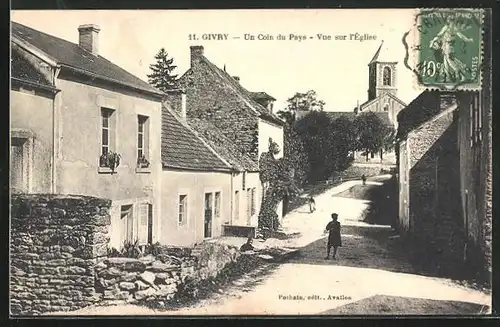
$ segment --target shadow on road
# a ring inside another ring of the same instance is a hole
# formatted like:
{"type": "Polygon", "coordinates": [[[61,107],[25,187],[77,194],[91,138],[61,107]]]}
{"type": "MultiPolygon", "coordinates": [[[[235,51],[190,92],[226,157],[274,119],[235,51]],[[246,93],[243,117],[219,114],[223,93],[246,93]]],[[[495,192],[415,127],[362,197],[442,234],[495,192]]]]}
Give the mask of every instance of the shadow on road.
{"type": "Polygon", "coordinates": [[[371,226],[342,226],[342,246],[338,251],[338,256],[336,260],[325,260],[326,250],[326,238],[318,240],[302,248],[299,254],[288,262],[295,263],[323,265],[334,265],[365,268],[380,269],[394,272],[417,273],[407,259],[407,253],[401,250],[398,240],[390,238],[396,234],[391,228],[380,226],[371,226]]]}
{"type": "Polygon", "coordinates": [[[476,303],[457,301],[446,301],[407,297],[380,295],[376,295],[326,311],[320,313],[320,315],[343,315],[347,314],[352,315],[441,315],[464,315],[487,314],[486,307],[476,303]]]}
{"type": "Polygon", "coordinates": [[[304,194],[297,196],[290,200],[287,207],[286,213],[288,213],[295,210],[301,213],[309,213],[309,207],[307,206],[305,210],[296,210],[301,207],[308,204],[308,199],[312,196],[313,198],[328,191],[342,183],[339,182],[337,183],[333,183],[329,184],[323,183],[309,186],[305,187],[304,194]]]}
{"type": "Polygon", "coordinates": [[[396,179],[394,177],[390,179],[378,178],[377,177],[368,179],[368,183],[365,185],[356,185],[345,191],[335,195],[335,197],[340,197],[371,201],[367,209],[361,218],[365,223],[373,224],[395,226],[398,214],[398,188],[396,179]],[[371,184],[369,182],[379,182],[379,181],[383,183],[371,184]]]}

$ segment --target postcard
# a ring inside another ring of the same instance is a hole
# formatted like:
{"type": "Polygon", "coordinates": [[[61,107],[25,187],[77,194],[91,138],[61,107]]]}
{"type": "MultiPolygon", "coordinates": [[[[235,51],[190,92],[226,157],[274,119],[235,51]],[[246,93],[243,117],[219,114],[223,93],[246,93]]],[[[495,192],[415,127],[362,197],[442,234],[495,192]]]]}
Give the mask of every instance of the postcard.
{"type": "Polygon", "coordinates": [[[415,8],[409,9],[151,10],[15,10],[11,12],[10,161],[10,316],[213,316],[486,315],[491,313],[492,176],[491,9],[415,8]]]}

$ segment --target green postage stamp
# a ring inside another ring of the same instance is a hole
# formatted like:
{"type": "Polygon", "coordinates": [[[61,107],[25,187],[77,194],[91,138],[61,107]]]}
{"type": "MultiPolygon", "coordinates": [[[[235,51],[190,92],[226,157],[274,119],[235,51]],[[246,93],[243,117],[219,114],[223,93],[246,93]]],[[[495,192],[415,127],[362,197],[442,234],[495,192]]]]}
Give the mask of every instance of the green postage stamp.
{"type": "Polygon", "coordinates": [[[420,87],[448,90],[476,90],[481,88],[482,63],[483,19],[483,11],[479,9],[457,9],[419,9],[415,19],[413,33],[412,45],[408,46],[408,41],[405,36],[403,42],[413,57],[413,67],[409,67],[408,62],[404,62],[415,74],[420,87]]]}

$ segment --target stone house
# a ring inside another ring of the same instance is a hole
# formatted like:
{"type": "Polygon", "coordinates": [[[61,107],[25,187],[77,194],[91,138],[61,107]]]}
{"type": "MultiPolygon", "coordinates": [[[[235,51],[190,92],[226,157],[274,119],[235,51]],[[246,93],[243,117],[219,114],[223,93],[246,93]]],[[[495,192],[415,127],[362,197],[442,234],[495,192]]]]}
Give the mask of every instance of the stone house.
{"type": "Polygon", "coordinates": [[[218,154],[188,126],[184,119],[176,114],[167,102],[163,105],[162,114],[162,121],[161,154],[163,169],[161,175],[162,199],[162,216],[160,226],[159,239],[160,243],[173,245],[190,246],[205,239],[217,237],[221,235],[223,223],[231,219],[232,174],[233,170],[232,166],[218,154]]]}
{"type": "MultiPolygon", "coordinates": [[[[273,98],[260,92],[254,93],[248,91],[240,83],[239,77],[232,77],[224,70],[219,68],[208,60],[205,56],[203,46],[191,46],[191,67],[179,78],[179,87],[185,90],[187,107],[186,114],[188,122],[194,119],[206,122],[218,130],[220,134],[232,143],[235,150],[248,157],[258,166],[258,161],[263,152],[267,152],[270,137],[280,148],[279,158],[283,154],[284,122],[272,112],[272,106],[273,98]]],[[[263,187],[259,184],[255,192],[255,199],[262,200],[263,187]]],[[[242,181],[242,188],[248,178],[244,172],[239,174],[242,181]]],[[[278,217],[282,218],[282,201],[277,208],[278,217]]],[[[248,174],[251,180],[258,180],[258,174],[248,174]]],[[[235,202],[237,197],[235,190],[235,202]]]]}
{"type": "Polygon", "coordinates": [[[161,171],[160,142],[161,120],[161,104],[164,94],[100,55],[98,38],[100,29],[95,25],[83,25],[78,28],[79,44],[75,44],[17,23],[12,22],[12,69],[10,99],[11,137],[11,156],[10,183],[12,192],[88,195],[112,200],[112,220],[111,245],[118,248],[126,240],[132,241],[137,239],[143,244],[156,241],[158,237],[153,226],[158,223],[160,208],[160,191],[158,182],[161,171]],[[113,153],[120,154],[120,164],[113,170],[117,158],[113,153]]]}
{"type": "Polygon", "coordinates": [[[491,268],[491,124],[491,108],[487,92],[461,92],[454,94],[448,94],[435,91],[425,91],[407,106],[398,116],[399,123],[397,152],[399,176],[399,219],[398,226],[400,233],[412,241],[419,252],[419,257],[425,260],[431,269],[445,273],[455,273],[464,261],[473,274],[483,274],[488,271],[482,268],[491,268]]]}
{"type": "Polygon", "coordinates": [[[258,165],[249,155],[240,151],[224,134],[218,127],[208,120],[197,118],[187,118],[186,111],[185,91],[180,89],[167,91],[168,95],[166,99],[165,106],[171,108],[178,118],[186,125],[221,158],[231,166],[231,191],[226,198],[230,203],[231,207],[230,214],[225,216],[222,222],[226,230],[230,227],[257,226],[257,216],[260,209],[260,199],[257,194],[260,184],[258,165]]]}

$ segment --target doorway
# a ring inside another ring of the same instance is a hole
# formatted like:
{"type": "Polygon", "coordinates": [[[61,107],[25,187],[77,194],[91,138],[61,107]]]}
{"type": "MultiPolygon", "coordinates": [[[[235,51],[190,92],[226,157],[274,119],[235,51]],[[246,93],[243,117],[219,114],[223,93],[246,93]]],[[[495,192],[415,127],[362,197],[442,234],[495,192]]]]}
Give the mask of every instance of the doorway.
{"type": "Polygon", "coordinates": [[[22,191],[23,193],[28,191],[28,160],[26,151],[27,143],[27,139],[21,138],[11,138],[10,155],[11,159],[10,174],[10,186],[12,191],[17,193],[22,191]]]}
{"type": "Polygon", "coordinates": [[[213,194],[211,193],[205,193],[205,197],[204,216],[204,238],[208,238],[212,237],[212,229],[213,207],[213,194]]]}

